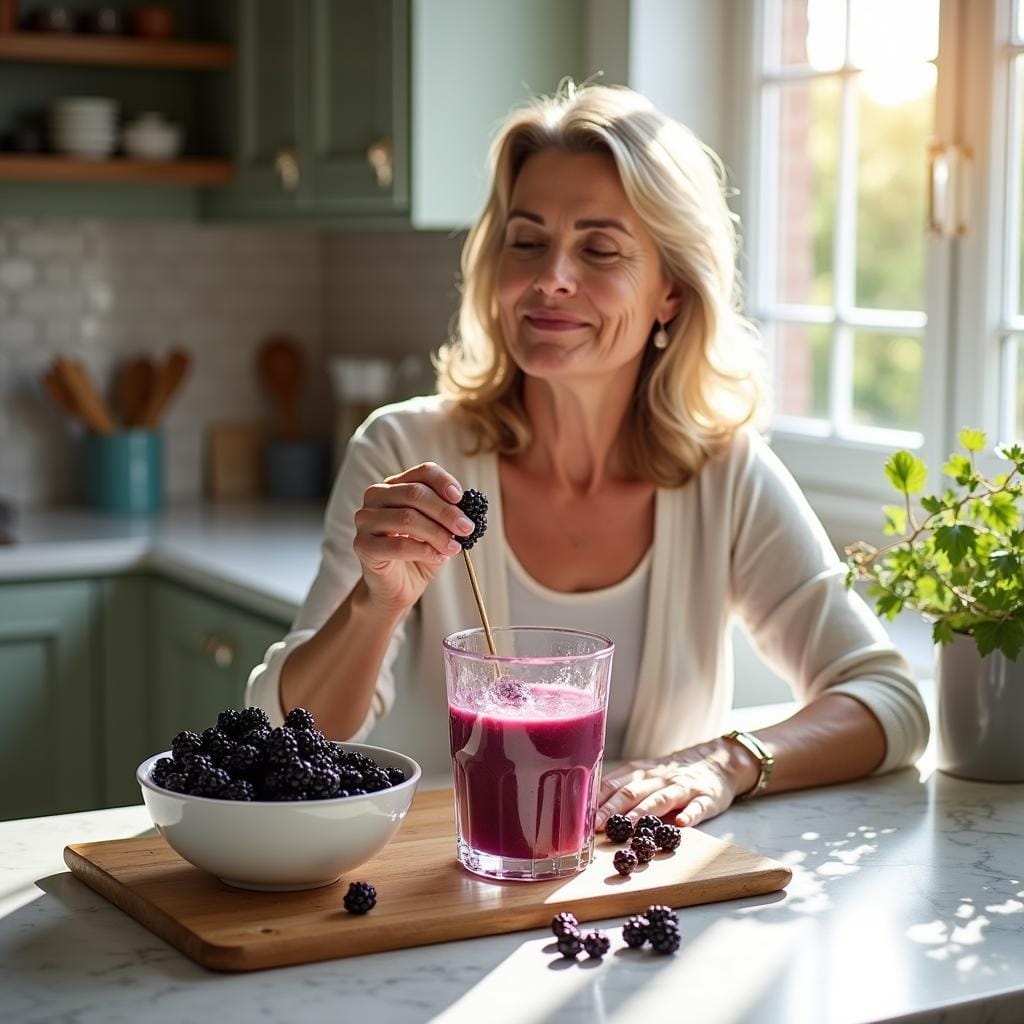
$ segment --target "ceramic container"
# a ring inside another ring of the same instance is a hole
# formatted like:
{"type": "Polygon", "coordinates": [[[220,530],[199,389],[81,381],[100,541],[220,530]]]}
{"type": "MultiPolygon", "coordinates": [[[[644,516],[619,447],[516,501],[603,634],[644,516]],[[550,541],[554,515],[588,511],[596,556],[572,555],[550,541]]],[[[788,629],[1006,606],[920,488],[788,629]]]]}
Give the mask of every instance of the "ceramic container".
{"type": "Polygon", "coordinates": [[[155,112],[147,112],[140,115],[128,123],[122,131],[122,145],[126,154],[137,159],[160,161],[172,159],[180,153],[182,141],[181,126],[167,121],[162,114],[155,112]]]}
{"type": "Polygon", "coordinates": [[[239,888],[275,891],[307,889],[330,884],[379,853],[394,836],[408,812],[422,772],[414,760],[398,752],[364,744],[337,743],[343,750],[364,753],[385,767],[400,767],[408,777],[404,783],[377,792],[326,800],[286,801],[231,801],[175,793],[153,784],[149,775],[158,758],[171,756],[167,750],[143,761],[136,773],[145,804],[158,831],[183,859],[239,888]]]}
{"type": "Polygon", "coordinates": [[[85,439],[84,488],[86,499],[91,506],[109,512],[130,514],[159,512],[163,504],[163,439],[159,432],[148,430],[127,430],[108,435],[88,434],[85,439]]]}

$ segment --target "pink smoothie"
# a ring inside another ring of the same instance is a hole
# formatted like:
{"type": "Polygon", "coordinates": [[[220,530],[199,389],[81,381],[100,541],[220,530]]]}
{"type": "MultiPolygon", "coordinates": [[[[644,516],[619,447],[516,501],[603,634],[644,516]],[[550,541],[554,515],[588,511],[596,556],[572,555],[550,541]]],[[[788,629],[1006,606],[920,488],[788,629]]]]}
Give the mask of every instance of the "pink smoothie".
{"type": "Polygon", "coordinates": [[[528,686],[529,699],[517,704],[497,702],[482,712],[450,706],[450,728],[459,828],[462,839],[479,852],[512,858],[541,859],[577,853],[592,833],[600,763],[604,747],[605,710],[593,708],[590,694],[560,687],[528,686]]]}

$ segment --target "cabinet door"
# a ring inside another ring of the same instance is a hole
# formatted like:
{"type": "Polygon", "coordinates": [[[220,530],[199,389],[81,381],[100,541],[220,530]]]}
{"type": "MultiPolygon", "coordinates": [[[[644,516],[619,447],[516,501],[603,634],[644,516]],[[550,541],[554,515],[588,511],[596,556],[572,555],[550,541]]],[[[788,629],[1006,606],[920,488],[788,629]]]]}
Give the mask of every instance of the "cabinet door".
{"type": "Polygon", "coordinates": [[[405,211],[408,202],[407,101],[408,31],[407,0],[311,0],[311,77],[308,151],[303,157],[309,164],[310,195],[301,200],[326,213],[383,214],[405,211]]]}
{"type": "Polygon", "coordinates": [[[236,0],[235,16],[236,62],[233,91],[226,115],[232,123],[223,127],[232,135],[231,147],[236,166],[235,181],[228,187],[210,193],[211,212],[273,214],[294,212],[308,186],[300,170],[308,127],[308,0],[282,3],[277,0],[236,0]]]}
{"type": "Polygon", "coordinates": [[[153,652],[155,664],[157,747],[165,749],[178,731],[188,728],[198,731],[214,724],[218,713],[227,707],[242,707],[245,683],[252,668],[261,660],[267,647],[283,636],[288,626],[238,609],[174,584],[158,581],[153,594],[154,630],[153,652]]]}
{"type": "Polygon", "coordinates": [[[3,702],[0,722],[0,819],[38,816],[92,808],[99,805],[98,773],[99,751],[96,629],[98,604],[94,582],[85,581],[10,583],[0,587],[0,684],[3,702]]]}

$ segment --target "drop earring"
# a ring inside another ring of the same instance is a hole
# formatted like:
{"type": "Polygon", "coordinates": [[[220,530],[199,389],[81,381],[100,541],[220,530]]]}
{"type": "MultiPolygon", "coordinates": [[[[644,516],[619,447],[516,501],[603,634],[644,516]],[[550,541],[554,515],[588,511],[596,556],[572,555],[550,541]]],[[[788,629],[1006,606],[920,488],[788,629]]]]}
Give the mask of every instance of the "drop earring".
{"type": "Polygon", "coordinates": [[[653,338],[653,345],[656,349],[663,350],[669,345],[669,338],[667,332],[662,324],[658,321],[658,327],[653,338]]]}

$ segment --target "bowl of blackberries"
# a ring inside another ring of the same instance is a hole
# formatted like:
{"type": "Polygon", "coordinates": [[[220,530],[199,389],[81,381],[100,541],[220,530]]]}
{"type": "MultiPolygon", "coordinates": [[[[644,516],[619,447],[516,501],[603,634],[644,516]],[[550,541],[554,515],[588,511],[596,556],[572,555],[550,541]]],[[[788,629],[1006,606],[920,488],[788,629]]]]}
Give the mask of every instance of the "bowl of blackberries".
{"type": "Polygon", "coordinates": [[[262,708],[222,710],[214,724],[201,732],[186,730],[174,736],[170,749],[146,759],[136,771],[144,802],[158,831],[181,857],[235,887],[263,890],[296,890],[328,885],[379,853],[394,836],[409,810],[421,773],[418,763],[402,753],[361,743],[330,741],[316,728],[312,714],[299,707],[289,712],[281,726],[274,729],[262,708]]]}

